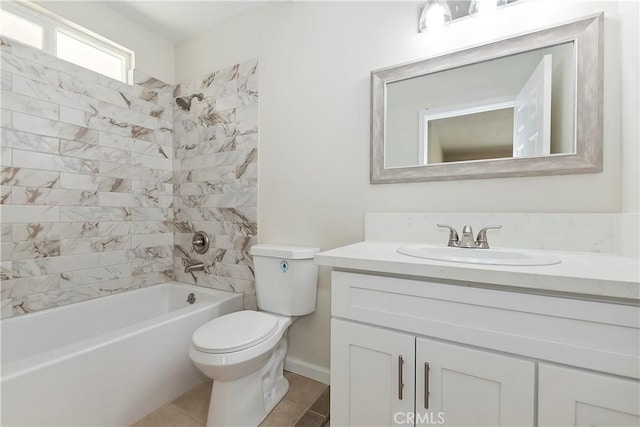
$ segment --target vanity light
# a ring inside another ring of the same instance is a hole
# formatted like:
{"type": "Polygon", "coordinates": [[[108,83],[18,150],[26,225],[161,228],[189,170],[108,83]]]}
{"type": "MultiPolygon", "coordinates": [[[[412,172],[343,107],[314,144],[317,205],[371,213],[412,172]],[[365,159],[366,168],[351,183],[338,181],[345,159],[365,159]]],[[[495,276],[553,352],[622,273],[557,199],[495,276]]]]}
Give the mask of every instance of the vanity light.
{"type": "Polygon", "coordinates": [[[442,27],[454,21],[470,16],[478,16],[481,12],[484,17],[489,15],[505,5],[514,3],[522,0],[427,0],[426,4],[422,10],[419,22],[419,32],[424,32],[442,27]]]}
{"type": "Polygon", "coordinates": [[[451,11],[446,0],[429,0],[423,9],[421,15],[419,22],[419,31],[424,32],[428,29],[434,30],[433,29],[442,27],[450,23],[452,19],[451,11]]]}
{"type": "Polygon", "coordinates": [[[468,12],[470,16],[478,16],[479,13],[482,12],[483,16],[496,11],[498,7],[503,6],[507,4],[507,0],[471,0],[469,8],[469,12],[468,12]]]}

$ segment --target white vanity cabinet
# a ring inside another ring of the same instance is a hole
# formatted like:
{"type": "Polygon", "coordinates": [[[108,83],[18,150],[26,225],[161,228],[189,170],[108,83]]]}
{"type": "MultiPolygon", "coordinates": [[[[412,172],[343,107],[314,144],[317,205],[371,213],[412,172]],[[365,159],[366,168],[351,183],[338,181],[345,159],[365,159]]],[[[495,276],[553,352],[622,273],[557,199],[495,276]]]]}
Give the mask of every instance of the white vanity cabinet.
{"type": "Polygon", "coordinates": [[[336,349],[332,357],[332,401],[342,402],[332,406],[331,421],[333,425],[355,426],[394,425],[401,425],[404,420],[393,416],[397,413],[412,413],[414,409],[415,391],[415,336],[335,319],[332,322],[332,344],[336,349]]]}
{"type": "Polygon", "coordinates": [[[458,426],[533,426],[534,418],[535,362],[486,351],[478,350],[422,338],[416,338],[416,415],[416,425],[433,425],[440,413],[445,425],[458,426]]]}
{"type": "Polygon", "coordinates": [[[637,381],[557,366],[540,363],[538,392],[539,396],[539,422],[540,426],[553,425],[582,426],[640,426],[640,414],[638,410],[640,395],[637,381]]]}
{"type": "Polygon", "coordinates": [[[332,426],[416,425],[425,426],[445,421],[446,425],[465,426],[532,426],[534,419],[534,396],[535,364],[530,361],[444,343],[398,332],[336,319],[332,319],[332,399],[336,402],[332,407],[332,426]]]}
{"type": "Polygon", "coordinates": [[[523,426],[560,426],[637,425],[640,420],[639,312],[638,305],[578,298],[574,295],[536,294],[490,285],[473,286],[469,283],[339,271],[333,271],[332,278],[331,414],[333,426],[380,425],[523,426]]]}

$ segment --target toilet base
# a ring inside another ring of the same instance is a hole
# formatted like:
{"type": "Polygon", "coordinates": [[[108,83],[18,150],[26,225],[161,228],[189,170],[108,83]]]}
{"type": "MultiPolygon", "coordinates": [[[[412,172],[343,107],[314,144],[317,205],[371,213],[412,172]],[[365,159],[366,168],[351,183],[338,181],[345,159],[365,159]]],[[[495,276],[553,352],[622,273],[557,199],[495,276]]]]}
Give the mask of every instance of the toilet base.
{"type": "Polygon", "coordinates": [[[214,380],[206,427],[235,426],[258,426],[286,394],[290,385],[283,375],[283,367],[287,349],[287,342],[286,337],[281,339],[265,366],[246,376],[232,381],[214,380]]]}

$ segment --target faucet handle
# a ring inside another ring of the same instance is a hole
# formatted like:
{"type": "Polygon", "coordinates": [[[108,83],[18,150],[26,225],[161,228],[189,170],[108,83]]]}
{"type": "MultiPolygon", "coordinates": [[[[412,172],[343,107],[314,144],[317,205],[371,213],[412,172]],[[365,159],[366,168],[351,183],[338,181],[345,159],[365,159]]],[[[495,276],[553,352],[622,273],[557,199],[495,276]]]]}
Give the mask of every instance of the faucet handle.
{"type": "Polygon", "coordinates": [[[438,227],[443,228],[448,228],[450,231],[448,242],[448,246],[456,247],[458,245],[459,241],[459,237],[457,232],[455,228],[449,225],[445,224],[437,224],[438,227]]]}
{"type": "Polygon", "coordinates": [[[503,225],[490,225],[482,228],[477,235],[476,244],[477,247],[483,249],[488,249],[489,247],[486,234],[487,230],[492,229],[501,229],[503,225]]]}

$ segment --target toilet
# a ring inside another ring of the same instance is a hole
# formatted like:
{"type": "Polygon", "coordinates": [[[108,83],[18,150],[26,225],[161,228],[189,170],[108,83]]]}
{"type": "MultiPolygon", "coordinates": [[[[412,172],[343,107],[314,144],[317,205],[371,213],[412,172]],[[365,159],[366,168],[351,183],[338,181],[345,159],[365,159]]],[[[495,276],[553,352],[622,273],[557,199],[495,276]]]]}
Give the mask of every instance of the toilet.
{"type": "Polygon", "coordinates": [[[287,393],[289,385],[283,374],[283,366],[288,347],[286,330],[297,317],[315,312],[317,285],[317,268],[312,257],[321,249],[309,247],[262,244],[252,246],[250,253],[253,257],[258,311],[246,310],[232,313],[213,319],[195,331],[189,353],[193,362],[205,375],[214,380],[207,422],[207,426],[257,426],[287,393]]]}

